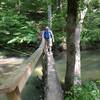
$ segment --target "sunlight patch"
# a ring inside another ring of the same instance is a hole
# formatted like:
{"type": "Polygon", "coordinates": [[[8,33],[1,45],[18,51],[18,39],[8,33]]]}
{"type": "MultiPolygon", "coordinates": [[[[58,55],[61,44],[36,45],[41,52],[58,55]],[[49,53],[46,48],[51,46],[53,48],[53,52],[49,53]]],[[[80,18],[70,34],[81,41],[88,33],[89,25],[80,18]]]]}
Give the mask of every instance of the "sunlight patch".
{"type": "Polygon", "coordinates": [[[35,69],[35,73],[40,77],[43,75],[42,71],[42,67],[38,67],[35,69]]]}

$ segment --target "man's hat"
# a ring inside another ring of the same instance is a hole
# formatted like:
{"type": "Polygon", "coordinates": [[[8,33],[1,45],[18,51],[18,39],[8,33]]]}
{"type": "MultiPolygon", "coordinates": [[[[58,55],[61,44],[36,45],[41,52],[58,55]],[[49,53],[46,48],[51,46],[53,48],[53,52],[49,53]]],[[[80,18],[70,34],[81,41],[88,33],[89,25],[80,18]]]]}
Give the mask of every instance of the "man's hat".
{"type": "Polygon", "coordinates": [[[49,29],[49,27],[47,25],[45,29],[49,29]]]}

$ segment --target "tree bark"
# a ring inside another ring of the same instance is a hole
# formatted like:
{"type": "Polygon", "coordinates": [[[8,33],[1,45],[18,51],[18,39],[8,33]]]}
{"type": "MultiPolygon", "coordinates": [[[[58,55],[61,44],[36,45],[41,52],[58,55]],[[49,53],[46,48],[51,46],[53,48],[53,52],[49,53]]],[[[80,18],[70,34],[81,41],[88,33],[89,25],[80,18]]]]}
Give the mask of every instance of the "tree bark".
{"type": "Polygon", "coordinates": [[[56,7],[57,11],[60,11],[61,9],[61,0],[56,0],[56,7]]]}
{"type": "Polygon", "coordinates": [[[89,4],[91,0],[84,0],[84,5],[85,3],[84,9],[81,11],[80,11],[79,15],[80,19],[77,26],[75,34],[75,39],[76,43],[75,41],[76,45],[75,43],[76,47],[76,58],[75,65],[74,78],[74,84],[76,85],[81,84],[81,67],[80,54],[80,34],[82,31],[82,25],[86,14],[88,10],[88,7],[87,7],[89,4]]]}
{"type": "Polygon", "coordinates": [[[79,50],[79,42],[76,41],[76,36],[74,36],[79,34],[78,32],[76,35],[77,30],[76,32],[77,27],[77,23],[78,11],[78,0],[73,1],[75,0],[68,0],[68,4],[67,13],[68,17],[67,15],[67,41],[66,39],[67,45],[67,66],[66,70],[65,83],[65,87],[66,91],[69,91],[70,89],[74,84],[74,73],[76,60],[76,56],[79,51],[76,50],[79,50]]]}
{"type": "Polygon", "coordinates": [[[16,9],[18,14],[20,14],[21,8],[21,2],[22,1],[18,0],[16,4],[15,3],[15,7],[16,9]]]}
{"type": "Polygon", "coordinates": [[[52,27],[52,8],[50,4],[48,6],[48,25],[51,29],[52,27]]]}
{"type": "Polygon", "coordinates": [[[84,4],[85,4],[84,10],[80,11],[79,15],[78,17],[78,0],[74,1],[75,0],[68,0],[68,5],[67,16],[68,14],[67,19],[67,41],[66,39],[67,47],[67,66],[66,70],[65,83],[65,91],[69,91],[73,85],[74,87],[75,83],[77,85],[81,84],[81,70],[80,55],[80,34],[82,30],[82,26],[84,19],[85,16],[88,9],[87,6],[90,2],[92,0],[84,0],[84,4]],[[77,23],[78,18],[80,15],[80,21],[77,23]]]}

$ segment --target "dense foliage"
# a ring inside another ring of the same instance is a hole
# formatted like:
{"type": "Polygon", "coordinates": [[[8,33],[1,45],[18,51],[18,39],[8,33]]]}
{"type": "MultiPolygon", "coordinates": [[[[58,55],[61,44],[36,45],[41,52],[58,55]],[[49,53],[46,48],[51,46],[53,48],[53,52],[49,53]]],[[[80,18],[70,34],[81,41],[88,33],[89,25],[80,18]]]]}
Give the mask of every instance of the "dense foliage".
{"type": "MultiPolygon", "coordinates": [[[[30,17],[27,17],[30,16],[32,17],[34,15],[31,15],[32,12],[30,11],[32,11],[30,7],[33,7],[35,8],[35,4],[34,6],[32,6],[31,2],[33,1],[30,2],[26,1],[27,2],[23,2],[19,1],[24,4],[23,5],[23,6],[20,5],[18,1],[8,0],[10,1],[6,0],[4,0],[0,2],[0,38],[1,36],[0,42],[3,43],[8,43],[6,44],[13,43],[21,43],[25,42],[26,43],[37,42],[38,37],[37,37],[39,30],[37,26],[38,26],[38,22],[37,24],[35,20],[30,20],[30,17]],[[28,8],[29,9],[24,9],[24,7],[28,8]],[[20,9],[17,8],[19,7],[20,9]],[[27,3],[27,7],[26,5],[27,3]],[[21,13],[22,12],[24,13],[21,13]]],[[[36,3],[37,5],[42,3],[38,2],[38,4],[36,3]]],[[[37,10],[36,8],[35,10],[37,10]]]]}
{"type": "Polygon", "coordinates": [[[25,16],[21,15],[19,15],[15,13],[11,10],[7,10],[9,11],[2,11],[2,13],[0,13],[0,27],[1,37],[1,41],[9,43],[17,42],[20,43],[25,42],[30,43],[31,41],[36,42],[37,38],[36,34],[37,30],[33,28],[32,24],[34,23],[32,21],[28,21],[28,20],[25,16]]]}
{"type": "Polygon", "coordinates": [[[69,96],[65,96],[65,100],[100,100],[100,94],[99,90],[94,82],[90,81],[85,82],[82,86],[74,86],[70,92],[69,91],[69,96]],[[72,92],[73,91],[75,92],[72,92]],[[73,93],[74,93],[74,94],[73,95],[73,93]]]}
{"type": "Polygon", "coordinates": [[[100,7],[99,9],[100,5],[99,7],[99,1],[98,0],[94,0],[94,2],[92,2],[89,8],[89,10],[85,18],[84,24],[82,25],[84,25],[83,30],[81,34],[81,42],[85,43],[89,43],[87,42],[92,43],[99,42],[100,40],[100,36],[99,38],[100,34],[100,7]]]}
{"type": "MultiPolygon", "coordinates": [[[[47,4],[50,3],[52,4],[53,15],[52,20],[52,29],[54,33],[55,37],[55,40],[56,44],[60,43],[65,39],[66,25],[66,20],[65,20],[67,5],[66,0],[62,0],[61,4],[60,9],[56,8],[58,7],[56,1],[52,0],[50,1],[52,2],[48,2],[45,0],[36,0],[38,1],[32,0],[15,0],[17,1],[11,0],[1,0],[0,3],[0,38],[1,36],[0,42],[4,43],[20,43],[27,42],[25,43],[37,42],[38,38],[38,34],[36,33],[39,33],[41,29],[41,26],[46,26],[47,24],[47,4]]],[[[99,0],[92,0],[92,1],[88,8],[89,8],[89,10],[85,18],[83,30],[81,34],[81,44],[93,43],[98,42],[100,41],[99,34],[100,36],[100,10],[100,4],[99,0]]],[[[84,9],[83,2],[80,0],[80,8],[84,9]]]]}

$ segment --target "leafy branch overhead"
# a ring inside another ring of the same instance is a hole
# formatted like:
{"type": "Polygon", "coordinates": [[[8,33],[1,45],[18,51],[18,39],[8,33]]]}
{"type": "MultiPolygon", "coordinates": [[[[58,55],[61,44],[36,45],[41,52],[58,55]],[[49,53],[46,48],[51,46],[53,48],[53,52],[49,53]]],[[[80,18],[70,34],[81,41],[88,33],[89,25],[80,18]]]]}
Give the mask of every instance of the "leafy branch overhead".
{"type": "MultiPolygon", "coordinates": [[[[47,4],[51,4],[53,13],[52,14],[52,29],[54,33],[56,41],[54,42],[58,43],[58,41],[62,42],[64,40],[66,28],[66,21],[65,19],[67,7],[67,1],[65,0],[0,0],[0,35],[1,39],[0,40],[1,42],[10,43],[21,43],[26,42],[28,43],[33,42],[37,42],[37,37],[38,39],[37,33],[39,33],[41,29],[41,26],[43,26],[47,25],[47,4]],[[4,37],[6,38],[1,38],[4,37]]],[[[100,36],[100,11],[100,1],[98,0],[91,0],[91,2],[88,6],[87,4],[86,7],[88,7],[88,11],[85,17],[83,25],[83,30],[81,33],[81,44],[88,43],[95,43],[96,41],[100,41],[99,34],[100,36]]],[[[84,7],[84,3],[83,0],[80,0],[80,5],[79,11],[83,10],[85,6],[84,7]]]]}

